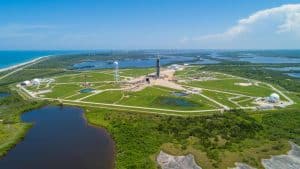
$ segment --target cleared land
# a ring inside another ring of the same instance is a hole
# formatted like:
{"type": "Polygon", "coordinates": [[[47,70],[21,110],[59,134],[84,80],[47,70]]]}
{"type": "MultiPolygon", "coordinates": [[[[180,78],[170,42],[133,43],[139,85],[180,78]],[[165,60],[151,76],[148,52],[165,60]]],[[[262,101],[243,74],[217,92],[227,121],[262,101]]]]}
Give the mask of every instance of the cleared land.
{"type": "MultiPolygon", "coordinates": [[[[180,111],[186,111],[187,115],[189,113],[202,115],[203,112],[216,112],[231,109],[255,109],[257,105],[255,105],[254,100],[260,97],[266,97],[279,90],[268,84],[252,80],[215,72],[207,71],[202,71],[200,67],[185,67],[179,70],[164,69],[168,77],[162,80],[158,81],[152,85],[148,85],[143,81],[146,75],[153,73],[153,68],[137,69],[120,69],[120,82],[114,82],[114,74],[113,70],[102,70],[75,72],[76,73],[52,77],[53,82],[36,86],[19,87],[31,96],[44,100],[57,100],[68,104],[77,105],[88,105],[101,108],[115,107],[124,110],[136,109],[141,111],[152,112],[176,113],[185,114],[180,111]],[[127,89],[133,85],[146,86],[136,91],[127,89]],[[171,86],[179,86],[184,90],[179,90],[171,86]],[[159,83],[170,84],[170,86],[161,85],[159,83]],[[88,92],[82,92],[83,89],[88,89],[88,92]],[[127,88],[123,86],[127,83],[127,88]],[[169,73],[173,71],[176,73],[169,73]]],[[[287,99],[281,95],[282,99],[287,99]]]]}

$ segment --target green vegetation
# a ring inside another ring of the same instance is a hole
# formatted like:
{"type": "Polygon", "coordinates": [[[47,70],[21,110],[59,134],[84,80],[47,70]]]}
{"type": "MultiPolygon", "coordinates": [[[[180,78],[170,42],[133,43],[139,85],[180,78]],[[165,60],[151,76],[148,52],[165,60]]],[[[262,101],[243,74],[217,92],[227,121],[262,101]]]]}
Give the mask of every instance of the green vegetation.
{"type": "Polygon", "coordinates": [[[224,80],[220,80],[200,81],[193,81],[189,83],[189,85],[197,87],[201,87],[210,89],[214,89],[229,92],[233,92],[241,94],[243,94],[251,96],[260,96],[265,97],[270,95],[273,91],[269,88],[265,88],[265,86],[260,86],[260,84],[256,85],[246,86],[242,86],[237,83],[249,83],[248,81],[240,79],[226,79],[224,80]]]}
{"type": "Polygon", "coordinates": [[[71,73],[70,71],[66,71],[61,69],[53,69],[49,70],[45,69],[37,69],[39,70],[33,69],[24,69],[24,70],[16,72],[13,76],[9,76],[1,80],[0,81],[0,86],[6,86],[13,83],[19,82],[30,79],[39,78],[44,78],[58,75],[71,73]]]}
{"type": "Polygon", "coordinates": [[[123,76],[136,77],[145,75],[155,72],[154,68],[145,68],[141,69],[137,68],[138,69],[125,69],[120,71],[120,75],[123,76]]]}
{"type": "Polygon", "coordinates": [[[61,99],[65,97],[70,96],[79,92],[79,90],[83,88],[83,87],[79,86],[81,85],[75,84],[65,84],[63,85],[56,85],[52,88],[52,92],[48,93],[45,95],[46,97],[55,98],[61,98],[61,99]]]}
{"type": "Polygon", "coordinates": [[[169,153],[176,155],[181,155],[187,153],[193,153],[201,167],[206,168],[220,168],[233,167],[235,161],[244,162],[258,168],[262,168],[260,161],[261,158],[267,158],[271,155],[282,154],[289,150],[289,147],[286,140],[292,140],[299,144],[299,139],[300,119],[296,112],[282,112],[263,114],[255,114],[251,116],[244,112],[240,111],[235,111],[228,113],[202,117],[177,117],[169,116],[147,115],[138,113],[129,113],[109,110],[86,108],[86,116],[89,122],[93,124],[105,127],[112,134],[117,146],[117,168],[156,168],[155,157],[161,149],[169,153]],[[283,125],[282,130],[278,130],[278,126],[283,125]],[[288,123],[291,125],[284,125],[288,123]]]}
{"type": "Polygon", "coordinates": [[[205,90],[203,90],[203,94],[209,97],[214,99],[219,102],[224,104],[232,108],[236,108],[237,106],[237,105],[230,101],[229,98],[234,97],[235,97],[235,95],[222,93],[216,92],[205,90]]]}
{"type": "MultiPolygon", "coordinates": [[[[239,108],[234,102],[242,106],[252,106],[253,99],[259,96],[267,96],[273,92],[270,87],[262,83],[250,86],[240,86],[235,83],[248,83],[248,81],[238,77],[232,77],[232,75],[268,82],[282,90],[297,103],[284,109],[254,112],[238,110],[233,110],[219,114],[215,112],[187,113],[187,111],[198,110],[207,110],[219,108],[214,102],[198,94],[191,94],[184,96],[177,96],[172,93],[177,91],[169,88],[153,86],[137,92],[133,92],[118,90],[121,86],[109,81],[113,81],[113,71],[109,70],[81,71],[70,70],[73,64],[86,61],[88,55],[81,54],[62,57],[54,57],[45,62],[39,63],[4,79],[0,83],[0,91],[11,92],[11,96],[0,100],[0,156],[2,156],[24,136],[30,125],[21,122],[20,117],[21,113],[48,103],[22,98],[17,92],[15,86],[17,82],[38,78],[51,77],[57,80],[48,86],[43,84],[38,88],[46,91],[51,88],[52,92],[44,94],[44,97],[65,99],[72,100],[63,102],[67,104],[72,101],[86,97],[83,101],[92,103],[84,103],[80,105],[86,109],[86,117],[91,124],[105,127],[112,136],[116,143],[117,152],[116,165],[118,169],[135,168],[157,168],[155,159],[160,150],[176,155],[191,153],[195,156],[197,162],[203,169],[233,167],[235,162],[243,162],[258,168],[262,168],[260,161],[263,157],[268,159],[270,155],[285,154],[289,149],[288,141],[290,140],[300,145],[300,104],[300,87],[299,80],[292,79],[277,72],[264,69],[265,65],[256,65],[228,63],[198,67],[190,67],[182,71],[176,72],[176,76],[181,80],[187,80],[182,85],[204,88],[201,94],[232,108],[239,108]],[[116,105],[136,106],[165,109],[170,109],[170,112],[146,110],[153,113],[171,113],[172,116],[145,113],[142,109],[117,107],[116,105]],[[80,93],[85,81],[90,82],[88,87],[95,89],[98,93],[80,93]],[[97,109],[96,103],[105,103],[116,104],[113,106],[103,106],[97,109]],[[236,97],[239,93],[246,96],[236,97]],[[201,81],[202,77],[209,78],[201,81]],[[202,115],[200,116],[188,116],[190,115],[202,115]]],[[[135,77],[153,72],[153,68],[147,69],[120,69],[121,78],[135,77]]],[[[116,58],[111,53],[104,53],[89,57],[89,59],[104,61],[116,58]]],[[[136,58],[143,58],[147,55],[138,55],[138,52],[130,52],[121,56],[136,58]]],[[[31,91],[38,91],[37,87],[27,87],[31,91]]]]}
{"type": "Polygon", "coordinates": [[[11,95],[7,97],[3,98],[0,99],[0,157],[4,156],[8,151],[10,149],[16,145],[25,135],[27,131],[30,127],[32,125],[25,123],[21,122],[20,117],[21,113],[22,113],[41,106],[47,104],[44,102],[28,101],[21,98],[15,91],[11,91],[6,87],[0,87],[0,91],[2,91],[9,92],[11,95]]]}
{"type": "Polygon", "coordinates": [[[56,83],[61,83],[80,82],[86,82],[84,81],[90,82],[94,82],[109,81],[113,81],[114,79],[113,74],[107,74],[102,72],[98,72],[97,71],[93,72],[85,72],[78,74],[69,75],[65,76],[61,76],[56,78],[55,77],[56,83]]]}
{"type": "MultiPolygon", "coordinates": [[[[300,81],[297,79],[295,79],[281,73],[282,72],[271,70],[265,68],[271,65],[257,65],[247,64],[249,65],[243,64],[232,64],[228,63],[230,64],[213,65],[209,66],[203,68],[203,70],[211,70],[234,75],[247,78],[254,79],[262,81],[281,86],[287,90],[296,92],[300,92],[300,81]]],[[[282,64],[278,66],[291,66],[290,64],[288,65],[282,64]]]]}
{"type": "Polygon", "coordinates": [[[124,92],[120,91],[105,91],[101,93],[87,98],[88,99],[84,99],[83,101],[87,101],[103,103],[108,103],[112,104],[116,102],[121,99],[121,98],[123,94],[122,93],[124,92]]]}
{"type": "Polygon", "coordinates": [[[196,96],[190,95],[183,97],[177,97],[172,93],[176,91],[175,90],[159,87],[148,87],[144,89],[144,90],[136,92],[126,92],[124,98],[118,103],[120,104],[136,106],[141,106],[159,108],[175,109],[179,110],[196,109],[209,109],[213,108],[212,103],[211,103],[204,98],[200,96],[196,96]]]}

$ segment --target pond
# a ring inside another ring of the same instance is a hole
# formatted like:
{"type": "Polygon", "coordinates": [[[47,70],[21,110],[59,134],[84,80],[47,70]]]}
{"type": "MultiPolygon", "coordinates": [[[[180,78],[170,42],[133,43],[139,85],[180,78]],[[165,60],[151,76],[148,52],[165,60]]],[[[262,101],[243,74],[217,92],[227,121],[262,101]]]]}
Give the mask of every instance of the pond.
{"type": "Polygon", "coordinates": [[[86,88],[81,90],[80,89],[80,93],[90,93],[94,91],[95,90],[90,88],[86,88]]]}
{"type": "Polygon", "coordinates": [[[0,99],[3,98],[10,96],[10,94],[8,93],[0,92],[0,99]]]}
{"type": "Polygon", "coordinates": [[[273,67],[269,68],[265,68],[268,69],[273,70],[286,72],[291,71],[300,71],[300,67],[282,67],[276,68],[273,67]]]}
{"type": "Polygon", "coordinates": [[[286,73],[288,76],[296,78],[300,78],[300,73],[286,73]]]}
{"type": "Polygon", "coordinates": [[[46,107],[28,112],[22,115],[22,120],[26,122],[35,123],[29,131],[22,142],[21,142],[4,157],[0,162],[0,169],[18,169],[22,168],[27,169],[65,169],[69,168],[76,169],[110,169],[114,168],[114,142],[106,131],[100,128],[89,126],[83,116],[83,110],[79,108],[66,106],[46,106],[46,107]]]}

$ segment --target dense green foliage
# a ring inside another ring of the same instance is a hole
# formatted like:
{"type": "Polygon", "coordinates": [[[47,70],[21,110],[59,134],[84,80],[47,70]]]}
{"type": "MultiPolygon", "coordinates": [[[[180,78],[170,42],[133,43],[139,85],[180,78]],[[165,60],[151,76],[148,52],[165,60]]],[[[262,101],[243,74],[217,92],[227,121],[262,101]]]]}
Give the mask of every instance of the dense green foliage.
{"type": "Polygon", "coordinates": [[[91,124],[103,126],[109,130],[115,140],[117,149],[117,168],[155,168],[155,156],[161,149],[161,145],[165,143],[179,144],[183,152],[186,148],[191,146],[197,151],[206,152],[207,158],[211,160],[214,167],[218,168],[221,161],[226,161],[231,156],[225,156],[224,152],[233,152],[237,153],[236,151],[244,152],[243,162],[249,163],[254,166],[260,167],[260,157],[268,157],[269,153],[283,153],[286,151],[285,147],[288,139],[299,143],[300,119],[298,115],[299,111],[291,112],[282,112],[262,114],[258,114],[261,120],[258,120],[247,113],[237,110],[221,114],[203,117],[185,117],[165,116],[138,114],[86,108],[87,111],[86,116],[91,124]],[[251,154],[252,150],[262,145],[261,154],[251,154]],[[194,140],[192,144],[188,141],[192,138],[194,140]],[[276,142],[280,140],[286,140],[286,142],[276,142]],[[266,145],[271,144],[271,146],[266,145]]]}
{"type": "Polygon", "coordinates": [[[290,140],[298,144],[299,146],[300,142],[300,114],[299,116],[300,111],[292,110],[288,111],[284,111],[277,113],[272,113],[264,115],[262,119],[262,123],[265,128],[266,133],[270,140],[277,140],[283,138],[290,140]]]}
{"type": "Polygon", "coordinates": [[[133,114],[104,110],[92,110],[88,107],[86,117],[92,124],[105,126],[113,136],[117,146],[117,168],[154,168],[155,164],[153,160],[150,157],[159,152],[161,144],[166,143],[182,144],[181,145],[184,150],[189,144],[188,140],[192,137],[196,138],[197,142],[195,144],[196,149],[206,152],[208,157],[215,161],[219,161],[221,153],[225,150],[229,150],[234,146],[244,140],[256,138],[257,134],[262,133],[264,126],[246,113],[238,110],[229,113],[212,115],[213,116],[201,117],[188,117],[162,116],[153,115],[133,114]]]}

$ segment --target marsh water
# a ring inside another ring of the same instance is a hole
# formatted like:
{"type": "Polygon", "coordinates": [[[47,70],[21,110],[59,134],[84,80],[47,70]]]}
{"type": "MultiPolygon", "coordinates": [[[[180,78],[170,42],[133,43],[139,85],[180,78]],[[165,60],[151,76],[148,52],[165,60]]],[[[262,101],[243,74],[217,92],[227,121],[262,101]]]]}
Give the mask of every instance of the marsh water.
{"type": "Polygon", "coordinates": [[[0,92],[0,99],[3,98],[10,96],[10,94],[8,93],[0,92]]]}
{"type": "MultiPolygon", "coordinates": [[[[136,67],[137,68],[151,67],[155,65],[156,61],[155,63],[156,58],[150,57],[149,58],[143,59],[127,59],[119,60],[119,67],[122,68],[136,67]]],[[[110,68],[114,67],[112,59],[107,61],[87,61],[75,64],[73,66],[74,69],[97,69],[110,68]]],[[[168,56],[166,57],[162,57],[161,60],[161,65],[165,65],[173,63],[184,62],[189,62],[194,60],[195,59],[194,57],[172,56],[168,56]]]]}
{"type": "Polygon", "coordinates": [[[83,117],[83,110],[79,108],[66,106],[46,106],[46,107],[28,112],[22,115],[22,120],[34,124],[25,137],[23,141],[16,145],[0,162],[0,169],[53,169],[64,169],[68,168],[77,169],[112,169],[114,166],[114,142],[105,130],[88,125],[86,121],[83,117]]]}
{"type": "Polygon", "coordinates": [[[299,72],[297,73],[287,73],[287,75],[291,77],[300,78],[300,73],[299,72]]]}
{"type": "MultiPolygon", "coordinates": [[[[214,60],[208,59],[202,59],[194,57],[176,56],[163,56],[165,57],[161,57],[160,62],[161,65],[167,65],[177,63],[199,64],[215,64],[220,62],[214,60]]],[[[148,57],[150,58],[140,59],[127,59],[119,60],[119,67],[122,68],[142,68],[151,67],[155,66],[156,57],[148,57]]],[[[75,64],[73,66],[74,69],[95,69],[112,68],[114,67],[113,62],[112,60],[104,61],[98,61],[94,60],[96,61],[86,61],[75,64]]]]}

